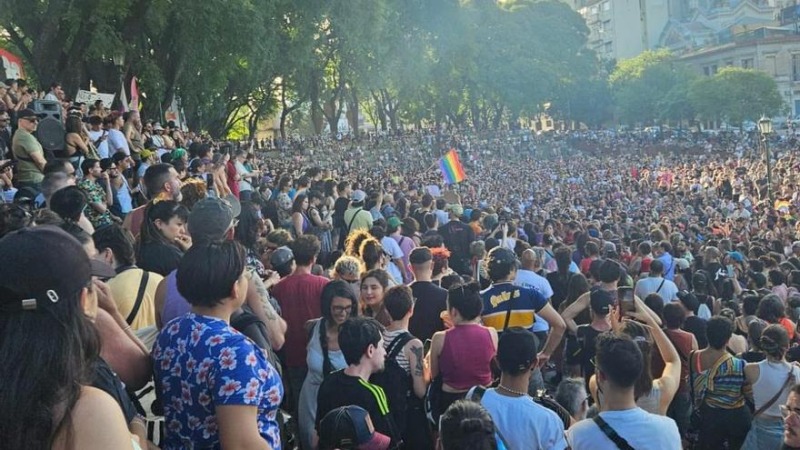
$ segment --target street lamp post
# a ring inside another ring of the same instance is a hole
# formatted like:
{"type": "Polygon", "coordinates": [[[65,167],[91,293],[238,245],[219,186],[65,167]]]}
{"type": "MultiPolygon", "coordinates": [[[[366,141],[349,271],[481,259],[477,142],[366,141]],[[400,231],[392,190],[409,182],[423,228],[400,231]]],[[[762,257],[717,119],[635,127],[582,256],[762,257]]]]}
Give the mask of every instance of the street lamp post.
{"type": "Polygon", "coordinates": [[[768,136],[773,132],[773,125],[771,119],[764,116],[758,121],[758,126],[763,144],[766,157],[767,169],[767,182],[768,196],[770,204],[770,208],[774,208],[774,195],[772,185],[772,165],[768,142],[768,136]]]}

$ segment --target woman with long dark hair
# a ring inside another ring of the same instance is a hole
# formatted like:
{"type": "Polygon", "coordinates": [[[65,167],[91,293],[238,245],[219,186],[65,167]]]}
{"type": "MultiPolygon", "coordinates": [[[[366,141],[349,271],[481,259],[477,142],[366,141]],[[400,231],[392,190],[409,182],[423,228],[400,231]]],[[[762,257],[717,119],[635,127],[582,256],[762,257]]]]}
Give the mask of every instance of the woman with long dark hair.
{"type": "Polygon", "coordinates": [[[93,379],[92,366],[99,357],[99,339],[92,321],[98,310],[97,286],[91,281],[96,269],[79,242],[61,230],[48,226],[13,232],[0,241],[0,264],[5,269],[0,272],[0,380],[0,440],[2,448],[9,450],[92,449],[134,449],[120,406],[108,394],[91,386],[93,379]]]}
{"type": "Polygon", "coordinates": [[[301,448],[313,449],[316,442],[315,421],[317,406],[317,395],[320,386],[325,377],[331,372],[345,368],[347,364],[342,353],[339,348],[338,339],[339,326],[349,318],[358,315],[358,300],[347,282],[342,280],[334,280],[327,284],[321,293],[321,305],[322,317],[313,321],[309,321],[306,325],[310,337],[307,346],[307,358],[308,372],[302,386],[299,398],[298,415],[298,421],[300,428],[301,448]]]}
{"type": "Polygon", "coordinates": [[[294,199],[293,204],[291,209],[292,231],[295,237],[298,237],[303,235],[311,229],[312,225],[308,216],[309,202],[309,197],[304,193],[302,194],[298,194],[294,199]]]}
{"type": "Polygon", "coordinates": [[[385,292],[390,286],[390,276],[385,270],[379,269],[374,269],[368,271],[362,275],[360,288],[361,300],[361,312],[366,316],[374,318],[384,326],[386,326],[391,322],[391,318],[385,308],[383,303],[383,299],[385,292]]]}
{"type": "Polygon", "coordinates": [[[745,368],[745,375],[748,382],[752,387],[752,399],[756,413],[749,433],[742,448],[747,450],[758,449],[780,448],[784,429],[779,405],[785,404],[791,387],[800,381],[800,369],[786,361],[786,353],[789,347],[788,333],[781,325],[773,324],[764,329],[759,340],[759,347],[766,355],[766,359],[760,362],[747,364],[745,368]]]}
{"type": "Polygon", "coordinates": [[[191,246],[191,239],[187,234],[185,226],[188,220],[189,211],[180,203],[169,200],[148,205],[145,214],[145,218],[139,238],[137,250],[137,259],[139,267],[144,270],[157,273],[164,276],[176,269],[183,255],[191,246]]]}

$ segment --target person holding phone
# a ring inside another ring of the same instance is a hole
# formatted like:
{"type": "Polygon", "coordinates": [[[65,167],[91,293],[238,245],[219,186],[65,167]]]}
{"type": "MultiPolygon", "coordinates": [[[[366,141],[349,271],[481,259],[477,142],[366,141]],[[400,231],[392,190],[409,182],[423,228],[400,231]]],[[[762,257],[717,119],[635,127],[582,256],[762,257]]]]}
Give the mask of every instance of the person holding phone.
{"type": "MultiPolygon", "coordinates": [[[[637,344],[643,356],[644,367],[635,384],[634,389],[637,406],[650,413],[665,416],[679,386],[681,377],[681,367],[680,356],[668,337],[661,328],[661,322],[657,315],[638,297],[633,297],[634,310],[623,313],[612,310],[611,318],[612,328],[617,335],[627,335],[637,344]],[[664,362],[664,369],[659,377],[654,379],[650,369],[653,344],[657,347],[664,362]],[[616,319],[621,316],[621,320],[616,319]]],[[[594,375],[589,381],[590,392],[602,411],[603,409],[603,392],[598,389],[597,379],[594,375]]]]}

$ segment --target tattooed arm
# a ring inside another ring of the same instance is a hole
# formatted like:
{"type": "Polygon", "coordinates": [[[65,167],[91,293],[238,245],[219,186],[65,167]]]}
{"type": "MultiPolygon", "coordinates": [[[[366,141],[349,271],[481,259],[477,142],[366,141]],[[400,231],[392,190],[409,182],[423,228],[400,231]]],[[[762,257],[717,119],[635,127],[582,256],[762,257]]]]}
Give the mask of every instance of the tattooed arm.
{"type": "Polygon", "coordinates": [[[409,365],[412,378],[413,390],[416,396],[421,399],[424,398],[427,387],[430,381],[430,369],[426,367],[422,342],[418,339],[412,339],[406,346],[404,350],[409,362],[409,365]]]}

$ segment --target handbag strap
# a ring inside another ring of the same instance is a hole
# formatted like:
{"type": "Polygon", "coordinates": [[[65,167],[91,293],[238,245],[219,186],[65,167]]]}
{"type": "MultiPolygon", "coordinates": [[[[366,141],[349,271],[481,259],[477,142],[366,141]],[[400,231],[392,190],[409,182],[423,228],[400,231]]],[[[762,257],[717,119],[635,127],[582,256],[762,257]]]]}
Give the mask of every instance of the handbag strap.
{"type": "MultiPolygon", "coordinates": [[[[483,397],[487,390],[484,386],[477,385],[468,393],[464,400],[472,401],[481,404],[483,397]]],[[[497,426],[495,424],[495,431],[496,437],[500,440],[507,450],[511,450],[511,448],[507,441],[497,426]]]]}
{"type": "Polygon", "coordinates": [[[790,368],[785,382],[774,396],[767,402],[758,409],[753,415],[753,417],[757,417],[772,406],[776,402],[783,392],[790,384],[793,380],[793,370],[794,369],[790,368]]]}
{"type": "Polygon", "coordinates": [[[662,281],[655,292],[657,294],[659,293],[663,286],[666,280],[667,279],[662,279],[662,281]]]}
{"type": "Polygon", "coordinates": [[[632,446],[613,429],[603,418],[598,415],[593,418],[594,423],[598,426],[601,430],[620,450],[634,450],[632,446]]]}
{"type": "Polygon", "coordinates": [[[500,331],[505,331],[508,327],[510,320],[510,316],[513,308],[512,307],[511,303],[513,300],[513,298],[508,301],[508,310],[507,310],[504,322],[503,330],[500,331]]]}
{"type": "Polygon", "coordinates": [[[148,284],[149,278],[149,272],[143,269],[143,272],[138,291],[136,300],[131,311],[126,319],[127,325],[131,325],[137,314],[141,306],[146,288],[148,284]]]}

